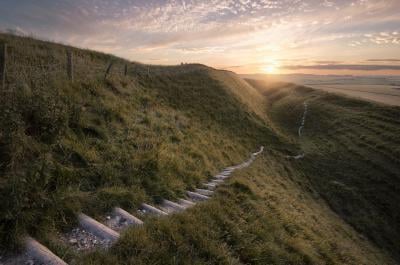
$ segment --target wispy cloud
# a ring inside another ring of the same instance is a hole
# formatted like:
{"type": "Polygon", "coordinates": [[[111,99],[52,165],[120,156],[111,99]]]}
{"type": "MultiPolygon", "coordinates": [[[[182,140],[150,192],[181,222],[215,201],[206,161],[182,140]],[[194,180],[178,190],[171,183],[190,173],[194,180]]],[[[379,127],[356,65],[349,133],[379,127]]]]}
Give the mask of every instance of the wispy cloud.
{"type": "Polygon", "coordinates": [[[9,28],[37,36],[112,53],[132,59],[150,62],[154,59],[167,63],[178,63],[182,61],[193,61],[225,67],[232,65],[243,65],[240,71],[251,71],[257,69],[272,59],[287,64],[290,59],[292,63],[301,58],[308,58],[300,64],[309,65],[313,62],[317,65],[351,64],[351,62],[367,60],[367,58],[384,56],[393,57],[400,45],[399,24],[400,0],[323,0],[178,0],[56,0],[23,0],[19,1],[3,0],[0,3],[0,28],[9,28]]]}
{"type": "Polygon", "coordinates": [[[369,59],[365,61],[372,62],[376,62],[391,63],[400,63],[400,59],[369,59]]]}
{"type": "Polygon", "coordinates": [[[284,69],[295,70],[309,69],[316,70],[347,70],[368,71],[389,70],[400,70],[400,65],[372,65],[352,64],[322,64],[318,65],[297,65],[285,66],[284,69]]]}

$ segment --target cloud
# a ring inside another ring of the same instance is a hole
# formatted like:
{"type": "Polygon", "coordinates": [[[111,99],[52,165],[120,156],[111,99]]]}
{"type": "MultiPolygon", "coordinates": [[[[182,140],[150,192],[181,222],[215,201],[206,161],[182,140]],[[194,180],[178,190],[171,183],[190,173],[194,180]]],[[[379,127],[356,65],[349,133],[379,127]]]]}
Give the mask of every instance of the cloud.
{"type": "Polygon", "coordinates": [[[182,61],[195,61],[213,65],[243,65],[248,68],[257,69],[266,57],[289,64],[342,65],[373,57],[391,57],[399,46],[400,42],[399,16],[400,0],[325,0],[321,1],[315,0],[117,0],[113,1],[99,0],[25,0],[21,1],[3,0],[0,3],[0,24],[2,28],[15,28],[42,38],[107,52],[134,60],[153,61],[154,57],[161,62],[178,63],[182,61]],[[308,58],[298,62],[294,61],[298,58],[308,58]],[[348,45],[358,48],[349,50],[348,45]]]}
{"type": "Polygon", "coordinates": [[[400,59],[369,59],[365,61],[372,62],[400,62],[400,59]]]}
{"type": "Polygon", "coordinates": [[[354,41],[350,42],[349,46],[356,47],[358,47],[366,44],[387,45],[400,45],[400,35],[399,31],[381,31],[383,32],[368,33],[363,35],[363,36],[364,37],[359,40],[354,41]]]}
{"type": "Polygon", "coordinates": [[[325,65],[323,64],[320,64],[316,65],[294,65],[281,67],[288,70],[345,70],[364,71],[368,71],[389,70],[400,70],[400,65],[373,65],[351,64],[329,64],[325,65]]]}
{"type": "Polygon", "coordinates": [[[27,36],[28,34],[28,33],[19,27],[14,27],[16,28],[10,28],[5,30],[5,32],[12,35],[21,36],[27,36]]]}
{"type": "Polygon", "coordinates": [[[344,62],[338,61],[328,61],[322,60],[324,61],[314,61],[315,64],[327,65],[327,64],[329,65],[342,63],[344,62]]]}

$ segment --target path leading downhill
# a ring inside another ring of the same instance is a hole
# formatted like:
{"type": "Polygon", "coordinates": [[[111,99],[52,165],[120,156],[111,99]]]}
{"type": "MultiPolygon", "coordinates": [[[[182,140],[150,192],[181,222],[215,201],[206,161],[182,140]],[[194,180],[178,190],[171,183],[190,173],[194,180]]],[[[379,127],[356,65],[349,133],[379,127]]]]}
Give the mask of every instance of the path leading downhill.
{"type": "MultiPolygon", "coordinates": [[[[300,125],[298,129],[298,136],[300,140],[302,136],[302,131],[305,125],[307,115],[308,111],[308,105],[307,101],[305,101],[303,102],[304,108],[303,116],[302,116],[300,125]]],[[[303,152],[299,154],[294,156],[285,156],[288,158],[292,158],[296,160],[303,159],[305,157],[305,153],[303,152]]]]}
{"type": "MultiPolygon", "coordinates": [[[[252,153],[249,159],[238,165],[228,167],[216,175],[209,182],[201,184],[204,186],[195,189],[194,191],[186,191],[187,197],[179,199],[175,202],[164,199],[160,205],[151,205],[143,202],[135,215],[116,206],[110,215],[105,218],[104,224],[82,213],[78,214],[79,227],[75,228],[68,233],[62,235],[63,241],[77,251],[85,251],[100,248],[106,250],[119,239],[121,231],[129,227],[143,225],[144,223],[139,217],[147,215],[157,216],[161,218],[172,214],[181,212],[202,202],[210,199],[214,194],[215,190],[227,180],[235,170],[245,168],[251,165],[257,157],[264,151],[263,145],[258,152],[252,153]]],[[[18,264],[43,265],[66,265],[68,264],[58,257],[47,248],[31,237],[27,236],[25,242],[25,252],[17,256],[4,261],[0,261],[0,265],[14,265],[18,264]]]]}

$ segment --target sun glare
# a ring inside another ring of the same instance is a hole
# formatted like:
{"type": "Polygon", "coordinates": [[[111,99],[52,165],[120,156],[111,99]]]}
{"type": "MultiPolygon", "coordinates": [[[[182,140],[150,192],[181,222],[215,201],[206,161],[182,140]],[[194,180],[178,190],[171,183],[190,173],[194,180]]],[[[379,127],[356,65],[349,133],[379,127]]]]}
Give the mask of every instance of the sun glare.
{"type": "Polygon", "coordinates": [[[274,60],[269,60],[269,61],[265,63],[265,65],[262,69],[263,72],[267,74],[277,74],[279,71],[279,67],[278,63],[274,60]]]}
{"type": "Polygon", "coordinates": [[[264,69],[263,69],[265,73],[269,74],[273,74],[276,73],[277,69],[277,67],[273,65],[269,65],[269,66],[264,67],[264,69]]]}

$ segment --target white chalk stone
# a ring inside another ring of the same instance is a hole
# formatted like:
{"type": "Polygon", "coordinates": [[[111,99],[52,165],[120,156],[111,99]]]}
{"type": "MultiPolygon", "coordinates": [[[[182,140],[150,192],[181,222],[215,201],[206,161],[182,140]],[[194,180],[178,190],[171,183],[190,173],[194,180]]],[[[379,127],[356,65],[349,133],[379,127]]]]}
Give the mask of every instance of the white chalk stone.
{"type": "Polygon", "coordinates": [[[206,196],[211,196],[213,195],[213,191],[208,190],[204,189],[197,189],[199,188],[195,189],[195,192],[206,196]]]}
{"type": "Polygon", "coordinates": [[[118,207],[115,207],[113,210],[113,214],[117,216],[119,216],[126,220],[126,222],[130,225],[142,225],[143,223],[143,221],[142,221],[136,217],[124,210],[118,207]]]}
{"type": "Polygon", "coordinates": [[[218,179],[212,179],[214,180],[210,181],[216,185],[218,185],[224,183],[224,180],[218,179]]]}
{"type": "Polygon", "coordinates": [[[195,203],[191,201],[183,199],[178,199],[178,201],[180,204],[181,205],[186,208],[187,208],[191,207],[195,205],[195,203]]]}
{"type": "Polygon", "coordinates": [[[212,190],[216,189],[217,185],[218,184],[212,183],[203,183],[203,186],[209,188],[207,189],[212,190]]]}
{"type": "Polygon", "coordinates": [[[106,226],[90,217],[82,213],[78,215],[78,219],[79,223],[82,228],[99,237],[106,240],[115,241],[120,237],[119,233],[106,226]]]}
{"type": "Polygon", "coordinates": [[[221,180],[226,179],[230,177],[227,176],[218,174],[218,175],[215,176],[216,179],[223,179],[221,180]]]}
{"type": "Polygon", "coordinates": [[[144,203],[141,205],[143,209],[149,212],[160,216],[165,216],[169,214],[153,206],[149,205],[145,203],[144,203]]]}
{"type": "Polygon", "coordinates": [[[196,200],[202,201],[210,199],[209,197],[198,193],[194,192],[187,191],[187,194],[191,199],[196,200]]]}
{"type": "Polygon", "coordinates": [[[47,265],[69,265],[53,253],[47,248],[34,239],[30,237],[26,237],[24,241],[25,241],[25,243],[26,251],[27,255],[40,262],[47,265]]]}
{"type": "Polygon", "coordinates": [[[179,212],[180,211],[184,211],[185,209],[186,208],[182,206],[177,203],[167,200],[163,200],[163,207],[170,208],[171,208],[175,211],[179,212]]]}

